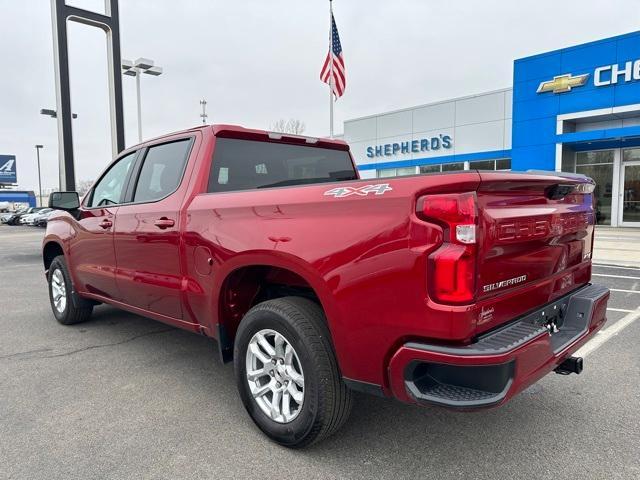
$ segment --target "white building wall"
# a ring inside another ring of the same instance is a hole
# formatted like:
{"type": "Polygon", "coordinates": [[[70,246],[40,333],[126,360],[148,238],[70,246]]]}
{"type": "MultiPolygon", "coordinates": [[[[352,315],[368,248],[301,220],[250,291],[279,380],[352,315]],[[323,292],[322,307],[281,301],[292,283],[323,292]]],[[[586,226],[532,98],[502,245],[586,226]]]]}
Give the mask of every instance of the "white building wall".
{"type": "MultiPolygon", "coordinates": [[[[351,150],[357,164],[375,164],[407,160],[426,159],[426,164],[439,157],[499,150],[507,150],[511,148],[511,129],[512,89],[505,89],[491,92],[424,105],[346,121],[344,125],[344,140],[350,144],[351,150]],[[386,155],[371,158],[367,156],[367,147],[420,140],[424,138],[438,137],[441,135],[449,135],[452,139],[452,147],[434,150],[386,155]]],[[[365,170],[360,173],[367,179],[375,175],[375,170],[365,170]]]]}

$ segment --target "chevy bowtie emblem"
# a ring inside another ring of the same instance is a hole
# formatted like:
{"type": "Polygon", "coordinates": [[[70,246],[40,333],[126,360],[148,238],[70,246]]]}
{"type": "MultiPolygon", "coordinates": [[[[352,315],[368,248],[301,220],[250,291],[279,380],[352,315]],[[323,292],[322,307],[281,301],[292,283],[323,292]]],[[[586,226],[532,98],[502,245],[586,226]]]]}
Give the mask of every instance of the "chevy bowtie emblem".
{"type": "Polygon", "coordinates": [[[583,86],[587,81],[589,74],[585,74],[574,76],[567,74],[553,77],[553,80],[541,82],[537,90],[537,93],[553,92],[554,93],[562,93],[571,91],[573,87],[583,86]]]}

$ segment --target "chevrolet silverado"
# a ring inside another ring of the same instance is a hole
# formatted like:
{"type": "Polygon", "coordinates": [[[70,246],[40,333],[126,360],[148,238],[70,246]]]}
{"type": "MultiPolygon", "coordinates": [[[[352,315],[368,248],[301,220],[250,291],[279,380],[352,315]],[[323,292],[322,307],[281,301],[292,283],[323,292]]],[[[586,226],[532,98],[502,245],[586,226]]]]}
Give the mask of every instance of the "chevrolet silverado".
{"type": "Polygon", "coordinates": [[[217,340],[221,361],[233,362],[240,399],[257,426],[273,440],[289,447],[303,447],[334,433],[348,417],[354,390],[415,403],[469,411],[500,405],[548,373],[581,373],[582,359],[571,355],[604,325],[609,290],[590,283],[594,227],[593,180],[579,175],[482,171],[473,170],[396,178],[360,179],[347,144],[337,140],[297,136],[224,125],[200,127],[154,139],[126,150],[109,166],[81,201],[76,192],[56,192],[50,196],[50,207],[60,210],[49,219],[43,245],[43,259],[54,317],[65,326],[87,320],[96,304],[105,303],[217,340]]]}

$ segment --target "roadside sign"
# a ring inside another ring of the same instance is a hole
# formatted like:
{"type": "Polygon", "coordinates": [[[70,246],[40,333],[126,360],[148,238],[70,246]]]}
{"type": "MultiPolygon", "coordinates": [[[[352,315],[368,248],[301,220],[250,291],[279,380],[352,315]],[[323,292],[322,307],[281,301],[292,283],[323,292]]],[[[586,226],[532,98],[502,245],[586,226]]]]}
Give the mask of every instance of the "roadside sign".
{"type": "Polygon", "coordinates": [[[17,183],[16,163],[16,159],[15,155],[0,155],[0,183],[17,183]]]}

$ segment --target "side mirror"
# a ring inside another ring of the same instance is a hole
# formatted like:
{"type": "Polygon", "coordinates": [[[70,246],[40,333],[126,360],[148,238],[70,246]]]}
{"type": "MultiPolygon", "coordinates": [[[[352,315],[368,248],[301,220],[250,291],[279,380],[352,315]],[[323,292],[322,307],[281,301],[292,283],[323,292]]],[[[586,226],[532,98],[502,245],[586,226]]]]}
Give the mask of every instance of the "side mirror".
{"type": "Polygon", "coordinates": [[[79,196],[77,192],[55,192],[50,195],[49,200],[49,207],[55,209],[69,211],[77,210],[80,206],[79,196]]]}

